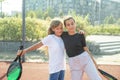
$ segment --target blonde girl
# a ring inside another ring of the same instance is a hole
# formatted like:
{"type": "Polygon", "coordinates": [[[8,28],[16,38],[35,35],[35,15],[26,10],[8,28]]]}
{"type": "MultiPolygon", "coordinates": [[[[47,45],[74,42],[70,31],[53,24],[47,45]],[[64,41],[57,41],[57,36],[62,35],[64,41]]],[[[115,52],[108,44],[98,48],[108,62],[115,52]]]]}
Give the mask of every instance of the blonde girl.
{"type": "MultiPolygon", "coordinates": [[[[62,37],[60,37],[63,31],[63,25],[61,21],[59,20],[52,20],[50,24],[50,26],[48,32],[48,36],[47,36],[39,42],[23,50],[22,56],[23,55],[28,52],[35,50],[38,48],[39,48],[44,45],[48,47],[49,59],[49,80],[64,80],[65,68],[66,66],[65,61],[64,46],[63,40],[60,38],[62,37]]],[[[20,53],[17,54],[20,55],[20,53]]]]}

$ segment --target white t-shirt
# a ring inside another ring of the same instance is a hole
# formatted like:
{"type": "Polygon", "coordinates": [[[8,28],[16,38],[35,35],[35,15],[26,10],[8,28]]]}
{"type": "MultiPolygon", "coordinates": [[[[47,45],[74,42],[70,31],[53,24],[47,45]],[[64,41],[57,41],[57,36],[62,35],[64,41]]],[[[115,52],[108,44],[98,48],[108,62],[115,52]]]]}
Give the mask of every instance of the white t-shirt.
{"type": "Polygon", "coordinates": [[[65,55],[64,50],[65,49],[63,41],[61,37],[58,37],[53,34],[52,34],[50,35],[49,35],[42,40],[42,43],[47,46],[48,46],[49,60],[49,73],[53,73],[57,72],[61,70],[65,70],[66,66],[65,61],[66,63],[65,59],[65,55]]]}

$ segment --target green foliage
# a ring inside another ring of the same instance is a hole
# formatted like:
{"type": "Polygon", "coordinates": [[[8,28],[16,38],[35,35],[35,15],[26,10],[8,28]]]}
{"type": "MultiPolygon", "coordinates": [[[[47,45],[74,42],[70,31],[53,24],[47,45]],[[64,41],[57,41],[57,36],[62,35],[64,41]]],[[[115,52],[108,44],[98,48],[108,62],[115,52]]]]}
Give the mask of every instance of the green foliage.
{"type": "Polygon", "coordinates": [[[54,14],[53,9],[49,8],[48,7],[44,13],[44,19],[46,19],[48,17],[54,17],[54,14]]]}
{"type": "Polygon", "coordinates": [[[48,17],[52,17],[50,18],[54,17],[54,14],[53,10],[54,9],[48,8],[44,11],[40,10],[42,9],[37,10],[33,11],[35,10],[27,11],[27,17],[34,18],[46,19],[48,17]]]}
{"type": "Polygon", "coordinates": [[[46,36],[47,34],[47,26],[48,28],[47,24],[48,25],[47,21],[38,19],[33,18],[35,19],[27,18],[26,21],[26,38],[28,41],[31,40],[39,40],[41,38],[46,36]]]}
{"type": "Polygon", "coordinates": [[[120,18],[117,20],[117,24],[120,25],[120,18]]]}
{"type": "Polygon", "coordinates": [[[5,40],[19,40],[21,36],[20,33],[21,28],[20,30],[21,24],[21,19],[19,18],[20,19],[16,18],[1,18],[0,23],[1,28],[0,29],[0,39],[5,40]]]}
{"type": "Polygon", "coordinates": [[[33,11],[36,13],[36,17],[42,19],[44,19],[44,14],[42,10],[41,9],[33,11]]]}
{"type": "Polygon", "coordinates": [[[106,35],[120,35],[120,31],[119,33],[120,29],[120,25],[112,25],[108,24],[110,25],[107,24],[106,25],[96,26],[92,27],[94,26],[88,26],[86,27],[86,31],[87,35],[92,35],[92,34],[96,35],[97,33],[97,35],[101,34],[106,35]]]}
{"type": "MultiPolygon", "coordinates": [[[[0,40],[9,40],[16,41],[20,41],[22,37],[22,19],[20,18],[10,17],[12,18],[0,18],[0,27],[1,25],[0,30],[0,40]]],[[[31,18],[26,18],[26,39],[27,41],[38,40],[43,37],[47,35],[47,31],[48,23],[50,22],[48,22],[44,20],[44,21],[39,19],[31,18]]]]}
{"type": "Polygon", "coordinates": [[[34,18],[36,18],[36,15],[34,11],[30,11],[27,13],[27,17],[34,18]]]}
{"type": "Polygon", "coordinates": [[[59,16],[62,17],[63,17],[64,14],[62,10],[59,10],[59,16]]]}
{"type": "Polygon", "coordinates": [[[109,16],[105,18],[104,23],[107,24],[114,24],[116,22],[114,17],[113,16],[109,16]]]}
{"type": "Polygon", "coordinates": [[[13,17],[21,18],[22,17],[21,13],[17,12],[19,13],[16,13],[13,17]]]}
{"type": "Polygon", "coordinates": [[[75,15],[75,12],[72,12],[72,16],[73,16],[76,22],[77,29],[81,29],[85,31],[86,33],[86,35],[93,35],[91,34],[97,35],[101,34],[106,35],[120,35],[120,31],[119,33],[120,30],[119,19],[117,24],[112,24],[115,22],[113,17],[111,16],[107,18],[109,19],[107,19],[109,24],[106,24],[102,25],[104,24],[94,26],[90,25],[89,16],[90,15],[88,15],[84,17],[77,15],[75,15]]]}
{"type": "MultiPolygon", "coordinates": [[[[22,37],[22,19],[19,17],[7,17],[3,18],[0,18],[0,40],[5,40],[20,41],[22,37]]],[[[87,17],[76,16],[75,15],[73,16],[77,24],[77,28],[80,29],[84,30],[88,36],[89,35],[95,34],[94,35],[98,34],[98,35],[100,34],[107,35],[105,34],[110,35],[120,35],[120,25],[118,24],[106,24],[98,26],[99,25],[95,26],[90,25],[88,18],[89,15],[85,16],[87,17]]],[[[49,24],[51,20],[51,18],[49,17],[46,18],[46,20],[39,19],[28,17],[26,19],[26,40],[28,41],[39,40],[47,35],[47,30],[49,26],[49,24]]]]}

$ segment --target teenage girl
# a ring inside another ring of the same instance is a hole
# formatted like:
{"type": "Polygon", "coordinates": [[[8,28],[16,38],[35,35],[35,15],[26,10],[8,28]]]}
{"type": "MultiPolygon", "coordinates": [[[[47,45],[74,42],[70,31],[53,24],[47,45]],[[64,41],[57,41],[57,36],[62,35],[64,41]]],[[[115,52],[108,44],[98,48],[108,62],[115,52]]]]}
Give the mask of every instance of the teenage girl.
{"type": "MultiPolygon", "coordinates": [[[[53,20],[50,25],[48,32],[48,36],[45,37],[42,41],[35,44],[23,50],[22,56],[23,54],[24,56],[24,54],[33,50],[37,50],[35,49],[39,48],[44,45],[48,47],[49,59],[49,75],[50,73],[49,78],[49,80],[64,80],[65,68],[66,66],[65,61],[64,46],[63,40],[60,38],[62,37],[60,37],[63,31],[63,25],[61,21],[59,20],[53,20]]],[[[19,55],[20,55],[19,51],[18,54],[19,55]]]]}
{"type": "Polygon", "coordinates": [[[63,38],[61,39],[63,39],[66,51],[67,54],[69,58],[69,64],[71,72],[71,76],[72,80],[82,80],[83,73],[84,73],[85,71],[88,76],[90,80],[102,80],[98,73],[98,72],[89,54],[88,53],[89,50],[88,49],[86,46],[86,43],[85,38],[83,34],[76,33],[76,27],[75,20],[71,17],[66,17],[68,18],[64,19],[64,25],[68,32],[64,32],[61,37],[63,38]]]}

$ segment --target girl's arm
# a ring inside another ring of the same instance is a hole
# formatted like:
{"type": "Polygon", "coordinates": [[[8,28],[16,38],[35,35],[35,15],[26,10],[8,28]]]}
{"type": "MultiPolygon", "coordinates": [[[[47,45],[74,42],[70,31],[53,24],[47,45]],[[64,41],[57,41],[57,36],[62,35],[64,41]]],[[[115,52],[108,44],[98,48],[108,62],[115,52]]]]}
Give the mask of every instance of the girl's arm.
{"type": "MultiPolygon", "coordinates": [[[[21,56],[28,52],[35,50],[41,47],[42,45],[43,47],[43,43],[41,42],[39,42],[23,50],[21,56]]],[[[18,51],[17,55],[20,55],[21,51],[18,51]]]]}
{"type": "Polygon", "coordinates": [[[93,57],[92,53],[89,51],[88,47],[83,47],[85,51],[87,51],[94,63],[97,69],[98,69],[98,66],[96,62],[93,57]]]}
{"type": "Polygon", "coordinates": [[[39,42],[25,49],[26,53],[37,49],[41,47],[42,45],[43,47],[43,43],[41,42],[39,42]]]}

